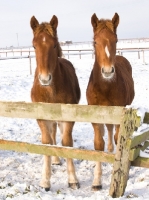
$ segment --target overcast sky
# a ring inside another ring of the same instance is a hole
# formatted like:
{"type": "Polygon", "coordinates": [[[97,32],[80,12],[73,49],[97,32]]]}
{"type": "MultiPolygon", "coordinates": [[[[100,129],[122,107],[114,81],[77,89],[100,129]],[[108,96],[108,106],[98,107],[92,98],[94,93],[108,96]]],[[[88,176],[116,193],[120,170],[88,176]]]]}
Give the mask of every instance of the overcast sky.
{"type": "Polygon", "coordinates": [[[120,17],[120,23],[118,27],[118,38],[122,39],[125,38],[132,38],[149,37],[149,0],[0,0],[0,47],[19,46],[28,46],[32,45],[32,31],[30,27],[30,18],[34,15],[40,23],[44,21],[49,22],[52,16],[55,15],[58,17],[59,22],[58,29],[58,33],[59,41],[70,40],[77,42],[86,41],[92,41],[93,33],[91,23],[91,17],[95,12],[99,19],[101,18],[107,18],[112,19],[116,11],[120,17]]]}

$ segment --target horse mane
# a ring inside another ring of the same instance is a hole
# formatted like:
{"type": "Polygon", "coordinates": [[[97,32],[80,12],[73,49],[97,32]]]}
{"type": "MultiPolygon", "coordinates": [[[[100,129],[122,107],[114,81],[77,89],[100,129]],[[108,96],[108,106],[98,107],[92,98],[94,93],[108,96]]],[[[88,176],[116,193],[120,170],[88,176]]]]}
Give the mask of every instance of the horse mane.
{"type": "Polygon", "coordinates": [[[39,33],[40,32],[44,32],[50,35],[54,38],[56,39],[57,43],[56,47],[57,49],[57,53],[58,57],[62,57],[62,50],[60,44],[58,40],[57,31],[53,29],[53,28],[49,23],[45,22],[42,23],[38,25],[40,26],[37,26],[34,32],[35,35],[39,33]]]}
{"type": "MultiPolygon", "coordinates": [[[[98,23],[96,29],[95,35],[99,33],[101,30],[105,28],[108,29],[114,33],[115,33],[114,26],[111,20],[105,19],[107,20],[103,19],[99,19],[101,20],[98,20],[98,23]]],[[[95,50],[95,43],[93,40],[93,46],[95,50]]]]}
{"type": "Polygon", "coordinates": [[[108,20],[102,19],[101,18],[98,22],[96,30],[96,33],[100,32],[101,30],[105,28],[111,30],[114,34],[114,26],[112,22],[113,21],[106,19],[108,20]]]}

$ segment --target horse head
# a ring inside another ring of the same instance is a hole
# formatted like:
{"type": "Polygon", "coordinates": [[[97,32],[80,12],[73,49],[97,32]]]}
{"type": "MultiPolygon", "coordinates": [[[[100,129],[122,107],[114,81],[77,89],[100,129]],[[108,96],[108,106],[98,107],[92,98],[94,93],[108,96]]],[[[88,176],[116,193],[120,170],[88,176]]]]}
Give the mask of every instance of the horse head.
{"type": "Polygon", "coordinates": [[[116,12],[114,16],[111,20],[98,19],[96,15],[97,14],[93,14],[91,18],[91,23],[93,27],[94,37],[94,45],[95,51],[96,61],[101,69],[101,73],[103,78],[107,80],[107,79],[111,80],[114,76],[115,72],[115,66],[114,68],[116,51],[117,36],[116,32],[118,24],[119,24],[119,16],[116,12]]]}
{"type": "Polygon", "coordinates": [[[61,57],[61,49],[58,41],[57,34],[58,19],[54,14],[53,16],[49,23],[46,22],[44,23],[39,24],[39,23],[35,17],[33,16],[30,21],[30,24],[33,31],[33,41],[32,41],[34,49],[35,49],[36,59],[38,71],[38,76],[40,84],[44,86],[49,85],[51,84],[52,80],[52,76],[57,60],[58,57],[61,57]]]}

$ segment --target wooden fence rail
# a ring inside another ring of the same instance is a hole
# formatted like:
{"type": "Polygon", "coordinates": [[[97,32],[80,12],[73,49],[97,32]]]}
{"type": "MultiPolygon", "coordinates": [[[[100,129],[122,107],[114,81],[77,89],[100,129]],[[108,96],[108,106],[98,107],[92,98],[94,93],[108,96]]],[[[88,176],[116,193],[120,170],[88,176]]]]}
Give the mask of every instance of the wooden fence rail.
{"type": "Polygon", "coordinates": [[[125,108],[121,107],[108,106],[110,107],[103,106],[99,106],[101,107],[95,105],[91,106],[92,105],[87,105],[65,104],[59,104],[41,103],[37,103],[15,102],[4,102],[0,101],[0,116],[16,118],[28,118],[49,120],[66,121],[88,122],[99,123],[106,123],[104,122],[111,124],[120,124],[123,109],[125,108]]]}
{"type": "MultiPolygon", "coordinates": [[[[35,57],[35,51],[32,49],[25,50],[23,49],[17,50],[19,49],[14,49],[16,50],[6,50],[0,51],[0,60],[5,59],[16,58],[31,57],[35,57]]],[[[64,49],[62,50],[65,57],[66,55],[68,58],[73,55],[79,55],[80,60],[82,57],[82,55],[92,55],[92,58],[94,58],[94,49],[92,48],[88,48],[90,49],[64,49]]],[[[116,50],[117,54],[122,55],[124,54],[122,53],[128,53],[137,52],[138,54],[138,59],[140,59],[140,55],[141,51],[143,55],[143,60],[145,60],[144,57],[144,53],[145,51],[149,51],[149,47],[131,48],[133,47],[125,47],[121,48],[117,48],[116,50]]]]}
{"type": "MultiPolygon", "coordinates": [[[[126,187],[129,173],[130,166],[138,166],[145,167],[149,168],[149,158],[142,158],[139,156],[140,150],[144,150],[149,144],[149,142],[145,142],[149,137],[149,131],[145,131],[139,136],[132,136],[135,129],[140,126],[141,118],[137,114],[137,110],[129,108],[121,107],[92,106],[84,105],[60,104],[38,103],[14,102],[0,102],[0,116],[15,118],[26,118],[50,120],[65,121],[91,122],[98,123],[120,124],[120,130],[116,152],[115,154],[91,150],[77,149],[69,147],[62,147],[47,145],[31,144],[23,142],[9,141],[0,139],[0,149],[7,150],[13,150],[21,152],[25,152],[48,155],[61,156],[59,157],[70,158],[83,159],[90,160],[113,163],[113,170],[109,192],[112,197],[119,197],[123,195],[126,187]],[[143,146],[139,145],[144,142],[143,146]]],[[[145,114],[144,122],[149,123],[149,113],[145,114]]]]}
{"type": "Polygon", "coordinates": [[[52,156],[50,155],[66,158],[73,158],[82,160],[82,159],[86,160],[97,161],[113,163],[114,161],[114,154],[110,154],[105,152],[101,152],[93,150],[89,150],[79,149],[68,147],[60,147],[52,145],[45,145],[33,144],[22,142],[8,141],[4,140],[0,140],[0,149],[5,150],[14,150],[20,152],[25,152],[38,154],[52,156]]]}
{"type": "MultiPolygon", "coordinates": [[[[20,49],[22,50],[18,50],[16,49],[14,50],[6,50],[0,51],[0,60],[17,59],[28,58],[29,60],[29,67],[30,75],[32,75],[32,65],[31,58],[35,58],[35,51],[30,49],[26,50],[20,49]],[[8,56],[9,54],[13,54],[13,56],[8,56]],[[16,56],[16,52],[18,55],[18,53],[21,54],[16,56]],[[5,54],[5,56],[1,56],[4,54],[5,54]]],[[[73,50],[69,49],[67,50],[63,50],[63,55],[69,59],[71,55],[72,56],[79,55],[80,60],[81,59],[83,55],[92,55],[92,58],[94,58],[94,49],[77,49],[73,50]]],[[[117,48],[117,52],[115,52],[119,55],[123,55],[125,53],[134,53],[134,52],[138,53],[138,59],[142,58],[141,57],[140,54],[142,51],[142,55],[143,63],[145,63],[145,57],[144,53],[145,51],[149,51],[149,48],[117,48]]]]}

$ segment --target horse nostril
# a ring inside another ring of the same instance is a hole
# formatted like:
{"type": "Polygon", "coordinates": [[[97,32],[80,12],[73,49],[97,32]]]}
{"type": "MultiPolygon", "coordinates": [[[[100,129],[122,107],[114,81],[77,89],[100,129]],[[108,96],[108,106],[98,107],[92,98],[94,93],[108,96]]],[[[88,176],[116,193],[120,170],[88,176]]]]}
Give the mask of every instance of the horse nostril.
{"type": "Polygon", "coordinates": [[[112,69],[111,73],[114,73],[114,67],[112,67],[112,69]]]}
{"type": "Polygon", "coordinates": [[[109,67],[109,70],[108,68],[104,68],[104,66],[101,70],[102,73],[108,73],[106,74],[114,73],[115,70],[114,67],[111,67],[111,71],[109,67]]]}
{"type": "Polygon", "coordinates": [[[51,80],[52,76],[53,75],[49,74],[49,80],[51,80]]]}
{"type": "Polygon", "coordinates": [[[101,71],[103,78],[107,79],[111,79],[114,75],[115,69],[112,65],[111,67],[102,67],[101,71]]]}
{"type": "Polygon", "coordinates": [[[42,85],[50,85],[52,77],[52,76],[53,75],[49,74],[46,76],[41,75],[43,74],[39,74],[39,77],[38,77],[41,84],[42,85]]]}

